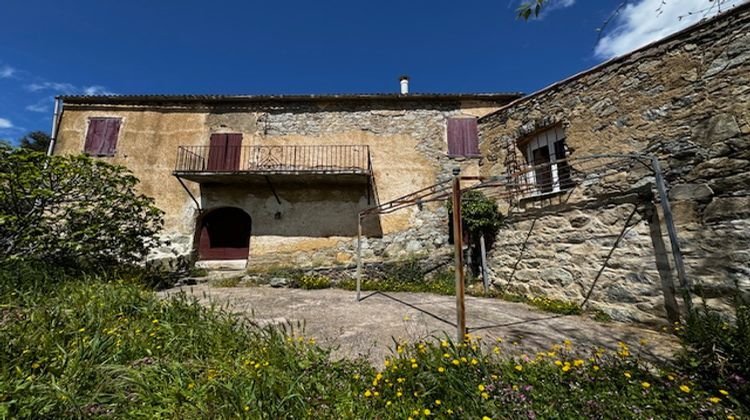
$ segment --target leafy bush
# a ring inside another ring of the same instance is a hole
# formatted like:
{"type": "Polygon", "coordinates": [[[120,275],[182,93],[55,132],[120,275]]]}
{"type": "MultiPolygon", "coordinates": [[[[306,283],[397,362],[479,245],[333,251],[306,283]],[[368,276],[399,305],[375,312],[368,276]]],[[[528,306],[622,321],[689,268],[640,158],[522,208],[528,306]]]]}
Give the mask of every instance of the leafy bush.
{"type": "Polygon", "coordinates": [[[23,260],[43,261],[49,264],[81,268],[140,262],[152,246],[157,245],[157,236],[162,226],[162,212],[155,207],[152,199],[136,192],[138,179],[123,167],[115,166],[83,156],[49,156],[26,149],[14,149],[0,146],[0,261],[23,260]]]}
{"type": "Polygon", "coordinates": [[[424,274],[417,258],[411,258],[406,260],[401,261],[387,262],[383,264],[383,278],[391,282],[398,283],[420,283],[424,281],[424,274]]]}
{"type": "Polygon", "coordinates": [[[750,409],[750,305],[738,296],[735,301],[735,312],[736,318],[733,322],[726,315],[711,309],[707,306],[695,309],[689,314],[684,325],[675,327],[675,331],[682,341],[684,350],[679,358],[683,366],[698,377],[708,386],[715,390],[723,390],[736,396],[746,407],[750,409]]]}
{"type": "Polygon", "coordinates": [[[330,352],[315,345],[314,339],[272,328],[259,328],[235,315],[182,296],[160,301],[155,294],[129,282],[66,282],[56,287],[15,289],[6,284],[0,287],[0,418],[138,417],[143,418],[399,418],[433,416],[448,418],[690,418],[727,418],[744,414],[730,395],[707,393],[690,377],[642,363],[623,343],[617,351],[598,349],[587,354],[575,351],[569,342],[529,355],[514,355],[500,343],[485,343],[477,336],[462,344],[437,340],[413,343],[398,343],[393,355],[380,370],[361,360],[331,361],[330,352]]]}
{"type": "Polygon", "coordinates": [[[299,277],[295,282],[297,287],[308,290],[331,288],[332,282],[330,278],[326,276],[314,274],[306,274],[299,277]]]}

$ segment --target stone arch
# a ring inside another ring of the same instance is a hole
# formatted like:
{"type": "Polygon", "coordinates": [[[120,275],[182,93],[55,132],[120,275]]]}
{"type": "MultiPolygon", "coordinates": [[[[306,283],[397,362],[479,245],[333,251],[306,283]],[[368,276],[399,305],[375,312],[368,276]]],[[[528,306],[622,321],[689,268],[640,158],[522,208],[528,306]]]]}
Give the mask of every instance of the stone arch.
{"type": "Polygon", "coordinates": [[[252,228],[252,219],[249,214],[240,208],[232,207],[219,207],[206,212],[200,216],[196,224],[196,241],[199,260],[224,260],[247,259],[249,252],[249,245],[252,228]]]}

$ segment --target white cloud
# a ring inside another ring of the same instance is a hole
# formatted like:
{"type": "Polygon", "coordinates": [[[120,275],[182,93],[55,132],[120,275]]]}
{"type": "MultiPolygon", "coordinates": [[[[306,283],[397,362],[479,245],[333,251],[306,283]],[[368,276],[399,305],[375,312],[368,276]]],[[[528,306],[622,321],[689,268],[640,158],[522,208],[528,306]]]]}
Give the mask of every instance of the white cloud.
{"type": "Polygon", "coordinates": [[[108,91],[105,87],[97,85],[92,85],[94,86],[88,86],[83,88],[83,93],[86,95],[113,95],[114,93],[108,91]]]}
{"type": "Polygon", "coordinates": [[[5,66],[0,67],[0,78],[12,78],[16,72],[16,69],[7,65],[3,65],[5,66]]]}
{"type": "Polygon", "coordinates": [[[28,111],[42,113],[48,113],[50,110],[50,104],[54,99],[54,97],[46,97],[33,104],[27,106],[24,108],[28,111]]]}
{"type": "Polygon", "coordinates": [[[43,82],[39,83],[33,83],[26,86],[26,89],[30,91],[35,92],[46,90],[50,90],[62,93],[68,94],[72,94],[77,92],[78,90],[75,86],[69,83],[43,82]]]}
{"type": "Polygon", "coordinates": [[[595,55],[604,58],[609,58],[625,54],[649,43],[658,40],[719,12],[727,10],[748,0],[636,0],[625,6],[612,24],[609,34],[601,38],[595,49],[595,55]]]}
{"type": "Polygon", "coordinates": [[[0,129],[7,129],[14,128],[14,127],[13,123],[9,120],[4,118],[0,118],[0,129]]]}

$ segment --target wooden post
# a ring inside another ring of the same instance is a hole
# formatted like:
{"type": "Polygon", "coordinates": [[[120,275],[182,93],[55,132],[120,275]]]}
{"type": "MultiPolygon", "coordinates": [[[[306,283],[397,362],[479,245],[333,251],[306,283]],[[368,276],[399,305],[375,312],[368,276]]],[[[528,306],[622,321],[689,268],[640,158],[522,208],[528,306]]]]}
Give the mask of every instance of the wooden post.
{"type": "Polygon", "coordinates": [[[465,317],[464,288],[463,255],[463,243],[461,209],[461,190],[459,174],[461,169],[455,168],[453,172],[452,206],[453,214],[453,233],[455,249],[455,282],[456,292],[457,330],[457,342],[460,343],[464,342],[466,332],[465,317]]]}
{"type": "Polygon", "coordinates": [[[357,250],[357,256],[356,279],[356,298],[359,303],[361,296],[361,282],[362,260],[361,252],[362,230],[362,216],[360,213],[358,216],[358,227],[357,250]]]}
{"type": "Polygon", "coordinates": [[[486,247],[485,243],[484,234],[480,234],[480,250],[481,254],[482,274],[484,290],[485,295],[488,293],[489,289],[488,271],[486,257],[486,247]]]}
{"type": "Polygon", "coordinates": [[[670,325],[679,321],[679,308],[675,296],[675,291],[671,268],[669,262],[666,247],[663,238],[660,224],[660,220],[656,206],[652,203],[648,203],[647,212],[649,228],[655,255],[655,260],[661,283],[665,309],[670,325]]]}
{"type": "Polygon", "coordinates": [[[657,156],[652,156],[652,167],[654,172],[656,185],[664,215],[664,219],[671,245],[674,261],[683,295],[683,300],[687,310],[690,311],[692,307],[692,302],[690,294],[690,285],[685,272],[684,263],[673,219],[664,181],[661,172],[659,162],[657,156]]]}

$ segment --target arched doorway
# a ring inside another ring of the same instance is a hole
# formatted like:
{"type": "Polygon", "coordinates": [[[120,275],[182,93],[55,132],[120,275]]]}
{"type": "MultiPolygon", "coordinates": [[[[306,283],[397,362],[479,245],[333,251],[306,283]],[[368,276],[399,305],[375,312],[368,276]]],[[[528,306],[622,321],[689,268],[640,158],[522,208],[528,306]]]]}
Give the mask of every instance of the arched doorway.
{"type": "Polygon", "coordinates": [[[252,223],[251,217],[241,209],[232,207],[223,207],[211,211],[200,218],[198,225],[199,232],[198,245],[199,260],[222,260],[247,259],[249,251],[249,245],[252,223]]]}

